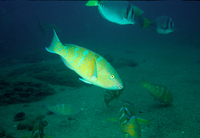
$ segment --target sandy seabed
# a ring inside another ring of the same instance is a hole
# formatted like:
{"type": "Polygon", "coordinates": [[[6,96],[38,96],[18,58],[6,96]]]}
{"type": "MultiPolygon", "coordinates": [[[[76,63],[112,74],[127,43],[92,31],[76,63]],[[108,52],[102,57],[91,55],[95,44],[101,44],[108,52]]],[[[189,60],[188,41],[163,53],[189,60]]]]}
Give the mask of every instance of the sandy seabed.
{"type": "MultiPolygon", "coordinates": [[[[146,126],[141,125],[142,133],[142,138],[200,138],[200,64],[195,61],[200,60],[199,49],[183,49],[180,51],[173,52],[168,50],[158,51],[154,50],[144,53],[136,51],[132,54],[119,53],[114,53],[112,57],[119,57],[119,55],[124,58],[131,59],[131,58],[138,62],[138,66],[133,68],[131,67],[125,67],[117,69],[117,71],[126,85],[125,89],[118,100],[114,100],[109,104],[110,108],[107,107],[104,101],[104,95],[106,90],[95,86],[89,86],[86,84],[79,88],[73,88],[60,85],[50,85],[58,93],[47,97],[41,101],[30,103],[26,103],[30,106],[23,106],[26,104],[17,104],[2,106],[0,106],[0,117],[1,127],[9,134],[17,138],[32,132],[25,130],[17,130],[17,126],[19,122],[14,121],[14,115],[19,112],[23,111],[28,115],[45,115],[45,120],[50,124],[44,128],[44,133],[51,136],[54,138],[122,138],[124,135],[119,126],[119,122],[107,122],[106,119],[118,117],[118,113],[123,101],[128,101],[134,103],[137,116],[148,120],[152,123],[146,126]],[[158,84],[167,87],[171,92],[173,96],[173,107],[166,106],[153,98],[146,89],[140,86],[140,83],[143,76],[149,83],[158,84]],[[43,103],[54,105],[63,103],[66,104],[71,104],[82,111],[74,116],[75,120],[69,121],[67,116],[61,116],[53,114],[47,115],[47,111],[41,108],[43,103]]],[[[66,68],[66,71],[72,71],[66,68]]],[[[8,67],[5,69],[8,71],[8,67]]],[[[1,70],[5,70],[2,67],[1,70]]]]}

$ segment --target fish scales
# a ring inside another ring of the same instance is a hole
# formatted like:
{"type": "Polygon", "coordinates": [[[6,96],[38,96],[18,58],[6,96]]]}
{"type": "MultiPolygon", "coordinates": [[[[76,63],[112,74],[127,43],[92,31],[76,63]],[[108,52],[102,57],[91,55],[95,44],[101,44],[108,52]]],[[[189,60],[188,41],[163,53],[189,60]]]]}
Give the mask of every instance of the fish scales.
{"type": "Polygon", "coordinates": [[[173,98],[169,90],[170,89],[168,89],[165,87],[155,84],[149,84],[144,78],[141,83],[141,86],[149,90],[150,94],[160,101],[164,103],[171,104],[173,102],[173,98]]]}
{"type": "Polygon", "coordinates": [[[60,41],[55,31],[54,32],[54,37],[51,43],[51,44],[46,50],[50,52],[55,53],[61,56],[62,59],[66,66],[77,73],[77,74],[81,76],[80,80],[86,83],[92,84],[101,87],[112,90],[118,90],[123,89],[123,84],[118,74],[115,70],[110,64],[110,63],[98,54],[83,47],[71,44],[67,44],[63,45],[60,41]]]}

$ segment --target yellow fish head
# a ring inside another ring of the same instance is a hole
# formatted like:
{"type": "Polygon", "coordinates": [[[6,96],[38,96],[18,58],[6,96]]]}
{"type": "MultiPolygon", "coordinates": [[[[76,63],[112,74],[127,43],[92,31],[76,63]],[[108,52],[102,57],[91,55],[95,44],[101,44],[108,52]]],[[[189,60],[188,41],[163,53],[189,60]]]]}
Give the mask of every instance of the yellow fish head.
{"type": "Polygon", "coordinates": [[[98,82],[101,87],[111,90],[120,90],[124,88],[123,82],[122,81],[118,74],[115,70],[115,69],[111,67],[110,66],[109,71],[101,70],[103,71],[98,72],[98,82]]]}

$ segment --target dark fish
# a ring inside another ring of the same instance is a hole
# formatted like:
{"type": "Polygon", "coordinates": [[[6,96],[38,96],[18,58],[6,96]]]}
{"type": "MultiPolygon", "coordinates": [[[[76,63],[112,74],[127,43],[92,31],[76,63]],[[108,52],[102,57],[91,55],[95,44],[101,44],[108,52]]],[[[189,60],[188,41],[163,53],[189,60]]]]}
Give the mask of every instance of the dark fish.
{"type": "Polygon", "coordinates": [[[147,19],[142,17],[139,19],[140,25],[143,28],[145,28],[150,25],[152,30],[157,33],[162,34],[168,34],[172,32],[174,32],[178,29],[175,28],[174,21],[169,17],[165,16],[161,16],[157,18],[152,22],[151,22],[147,19]]]}
{"type": "Polygon", "coordinates": [[[124,88],[120,90],[107,90],[104,97],[104,100],[107,106],[109,107],[109,105],[108,105],[112,100],[117,99],[118,99],[122,92],[123,92],[124,88]]]}
{"type": "Polygon", "coordinates": [[[101,14],[103,18],[107,19],[108,21],[122,25],[131,24],[135,24],[135,15],[140,16],[143,12],[142,10],[135,6],[125,1],[100,1],[100,2],[97,0],[89,0],[86,4],[86,6],[98,6],[99,13],[101,14]]]}

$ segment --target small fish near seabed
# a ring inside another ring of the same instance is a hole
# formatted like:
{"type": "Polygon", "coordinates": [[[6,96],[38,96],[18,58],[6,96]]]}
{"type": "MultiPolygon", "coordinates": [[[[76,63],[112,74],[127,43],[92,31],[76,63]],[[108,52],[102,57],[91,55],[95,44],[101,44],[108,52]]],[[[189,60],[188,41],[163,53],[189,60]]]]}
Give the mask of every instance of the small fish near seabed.
{"type": "Polygon", "coordinates": [[[170,89],[168,89],[165,87],[155,84],[149,84],[143,77],[141,84],[141,86],[149,90],[150,94],[154,97],[161,102],[172,106],[173,98],[169,90],[170,89]]]}
{"type": "Polygon", "coordinates": [[[80,112],[81,110],[76,109],[76,108],[69,104],[61,104],[50,106],[52,105],[47,104],[43,104],[43,106],[42,107],[54,113],[55,114],[59,115],[63,115],[72,116],[80,112]]]}
{"type": "Polygon", "coordinates": [[[151,123],[147,120],[140,118],[137,117],[134,109],[134,105],[132,103],[125,101],[124,101],[123,105],[120,110],[119,113],[118,118],[107,119],[107,121],[119,121],[120,123],[121,130],[124,132],[126,138],[128,138],[130,136],[132,138],[141,138],[141,133],[140,124],[147,125],[151,123]]]}
{"type": "Polygon", "coordinates": [[[93,0],[89,0],[86,4],[86,6],[98,6],[99,13],[100,13],[103,18],[109,21],[120,25],[135,24],[135,19],[137,16],[141,16],[143,13],[143,11],[139,8],[125,1],[103,1],[93,0]]]}
{"type": "Polygon", "coordinates": [[[74,71],[83,78],[78,78],[82,81],[86,83],[95,85],[106,89],[115,90],[123,89],[123,83],[121,79],[116,71],[111,65],[108,61],[98,54],[92,51],[77,45],[71,44],[67,44],[63,45],[60,41],[54,29],[54,36],[52,41],[50,45],[46,50],[49,52],[57,54],[61,56],[61,58],[66,66],[70,69],[74,71]]]}
{"type": "Polygon", "coordinates": [[[41,122],[40,120],[39,122],[37,122],[33,128],[32,133],[31,134],[22,136],[21,138],[25,138],[29,137],[34,138],[51,138],[53,137],[44,134],[44,129],[43,131],[44,127],[44,126],[41,122]]]}
{"type": "Polygon", "coordinates": [[[157,18],[152,22],[151,22],[146,18],[140,17],[139,20],[140,25],[143,29],[149,26],[151,26],[151,29],[155,32],[161,34],[168,34],[172,32],[174,32],[178,29],[175,28],[174,21],[169,17],[165,16],[161,16],[157,18]]]}
{"type": "Polygon", "coordinates": [[[108,105],[112,100],[117,99],[118,99],[122,92],[123,92],[124,88],[120,90],[107,90],[105,93],[104,100],[107,106],[109,107],[109,105],[108,105]]]}

